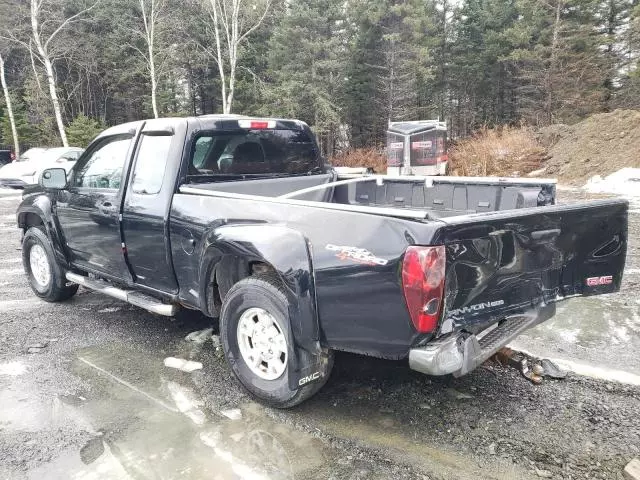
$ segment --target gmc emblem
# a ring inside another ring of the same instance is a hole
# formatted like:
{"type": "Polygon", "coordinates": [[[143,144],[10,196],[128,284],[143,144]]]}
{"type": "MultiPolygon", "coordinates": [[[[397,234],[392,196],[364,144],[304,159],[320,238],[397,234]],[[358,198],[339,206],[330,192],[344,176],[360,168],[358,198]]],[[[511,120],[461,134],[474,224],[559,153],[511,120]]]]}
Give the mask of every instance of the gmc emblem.
{"type": "Polygon", "coordinates": [[[603,285],[609,285],[613,283],[613,278],[610,274],[606,276],[594,277],[590,277],[586,279],[586,282],[587,286],[592,287],[603,285]]]}
{"type": "Polygon", "coordinates": [[[316,380],[320,378],[320,373],[319,371],[311,374],[300,379],[299,382],[299,386],[302,386],[312,381],[316,380]]]}

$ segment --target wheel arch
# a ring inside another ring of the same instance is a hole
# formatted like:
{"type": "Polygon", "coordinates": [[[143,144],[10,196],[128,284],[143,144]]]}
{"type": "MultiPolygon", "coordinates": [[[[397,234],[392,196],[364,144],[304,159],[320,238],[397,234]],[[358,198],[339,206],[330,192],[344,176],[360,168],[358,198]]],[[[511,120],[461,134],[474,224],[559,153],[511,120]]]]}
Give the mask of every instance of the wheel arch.
{"type": "Polygon", "coordinates": [[[274,272],[282,283],[295,309],[290,316],[293,320],[291,327],[296,344],[308,350],[313,351],[319,348],[320,334],[319,316],[317,311],[311,252],[306,238],[299,232],[284,226],[264,225],[230,225],[217,228],[208,234],[205,241],[199,269],[200,287],[199,295],[208,315],[213,316],[230,288],[242,279],[257,274],[274,272]]]}
{"type": "Polygon", "coordinates": [[[29,228],[40,226],[43,228],[52,246],[57,261],[61,264],[67,266],[68,262],[61,234],[57,226],[54,216],[51,201],[46,195],[41,195],[31,199],[25,200],[19,207],[17,213],[17,221],[19,228],[23,230],[23,235],[29,228]]]}

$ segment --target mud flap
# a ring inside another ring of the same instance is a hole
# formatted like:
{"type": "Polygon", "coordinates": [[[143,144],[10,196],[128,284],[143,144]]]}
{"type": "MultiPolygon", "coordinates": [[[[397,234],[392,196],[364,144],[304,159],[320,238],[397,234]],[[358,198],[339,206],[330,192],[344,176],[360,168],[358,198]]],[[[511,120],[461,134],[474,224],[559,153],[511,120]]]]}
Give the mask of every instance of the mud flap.
{"type": "Polygon", "coordinates": [[[295,347],[295,354],[292,358],[296,359],[294,368],[289,368],[288,380],[290,389],[294,390],[306,385],[319,381],[327,374],[327,361],[326,354],[323,350],[317,341],[313,352],[311,352],[298,346],[295,347]]]}

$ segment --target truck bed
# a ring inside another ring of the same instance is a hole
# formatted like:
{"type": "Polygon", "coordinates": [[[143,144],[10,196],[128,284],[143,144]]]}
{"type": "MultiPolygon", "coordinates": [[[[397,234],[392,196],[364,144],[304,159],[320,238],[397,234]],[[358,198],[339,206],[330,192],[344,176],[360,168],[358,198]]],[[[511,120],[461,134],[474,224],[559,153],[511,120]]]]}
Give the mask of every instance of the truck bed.
{"type": "Polygon", "coordinates": [[[301,263],[309,254],[309,271],[313,276],[323,339],[331,348],[395,359],[406,358],[408,349],[438,336],[460,331],[477,333],[511,315],[526,315],[540,322],[553,315],[555,302],[571,296],[609,293],[619,288],[626,250],[626,201],[606,200],[554,206],[555,182],[525,181],[519,179],[409,178],[374,177],[336,178],[317,176],[241,181],[181,187],[172,204],[171,223],[174,263],[187,266],[176,271],[187,301],[197,301],[190,291],[198,289],[198,281],[188,284],[199,258],[184,251],[185,231],[190,230],[196,245],[225,242],[242,245],[243,256],[251,252],[255,259],[268,258],[284,276],[300,277],[301,263]],[[445,245],[447,249],[447,278],[446,299],[439,332],[419,334],[409,323],[399,275],[406,249],[412,245],[445,245]],[[358,198],[359,192],[374,192],[369,199],[358,198]],[[296,254],[292,251],[297,242],[304,244],[296,254]],[[603,281],[592,287],[586,282],[603,281]],[[296,260],[280,264],[283,258],[296,260]],[[197,218],[190,212],[200,212],[197,218]]]}
{"type": "MultiPolygon", "coordinates": [[[[204,191],[267,197],[365,207],[373,207],[398,210],[398,216],[404,216],[400,210],[411,210],[424,213],[424,218],[438,218],[468,214],[501,211],[555,204],[555,181],[501,178],[445,177],[402,177],[346,175],[323,174],[306,176],[244,180],[202,184],[186,187],[204,191]]],[[[384,214],[379,209],[376,213],[384,214]]]]}

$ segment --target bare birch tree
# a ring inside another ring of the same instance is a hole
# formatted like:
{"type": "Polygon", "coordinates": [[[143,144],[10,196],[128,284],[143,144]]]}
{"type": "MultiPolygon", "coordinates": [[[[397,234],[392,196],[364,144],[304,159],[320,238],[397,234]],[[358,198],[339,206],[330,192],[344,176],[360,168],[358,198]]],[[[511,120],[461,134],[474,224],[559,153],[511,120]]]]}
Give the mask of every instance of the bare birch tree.
{"type": "Polygon", "coordinates": [[[158,118],[157,94],[158,78],[156,66],[156,32],[160,17],[165,6],[165,0],[139,0],[143,23],[144,31],[144,38],[147,48],[146,52],[139,51],[145,60],[151,83],[151,99],[154,117],[158,118]]]}
{"type": "Polygon", "coordinates": [[[270,8],[271,0],[265,0],[262,7],[259,11],[256,4],[241,0],[208,0],[210,17],[215,39],[215,59],[218,66],[221,84],[221,94],[223,105],[223,114],[231,113],[234,97],[239,48],[249,35],[258,28],[265,18],[270,8]]]}
{"type": "Polygon", "coordinates": [[[61,140],[64,146],[68,146],[60,101],[58,96],[54,64],[56,57],[52,50],[53,43],[61,33],[90,10],[95,7],[100,0],[98,0],[90,6],[63,20],[57,27],[49,28],[51,15],[47,8],[53,2],[45,0],[30,0],[30,11],[31,37],[29,42],[20,42],[28,48],[31,55],[37,59],[44,68],[55,118],[61,140]],[[46,20],[42,20],[43,16],[46,20]]]}
{"type": "Polygon", "coordinates": [[[4,95],[6,108],[10,123],[12,134],[14,146],[14,151],[16,158],[20,155],[19,139],[18,137],[16,125],[9,92],[6,80],[5,73],[5,66],[3,57],[0,54],[0,80],[2,87],[4,95]]]}

